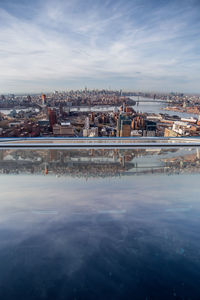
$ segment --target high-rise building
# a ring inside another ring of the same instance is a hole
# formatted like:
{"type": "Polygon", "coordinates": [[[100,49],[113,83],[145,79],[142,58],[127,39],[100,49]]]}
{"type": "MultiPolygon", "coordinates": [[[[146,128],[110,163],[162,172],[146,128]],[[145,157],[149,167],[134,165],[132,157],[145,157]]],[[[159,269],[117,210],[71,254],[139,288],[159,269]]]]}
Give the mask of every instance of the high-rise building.
{"type": "Polygon", "coordinates": [[[89,117],[86,117],[85,122],[84,128],[88,130],[89,130],[90,126],[89,119],[89,117]]]}
{"type": "Polygon", "coordinates": [[[130,124],[124,124],[124,121],[121,127],[120,133],[120,137],[129,137],[131,134],[131,128],[130,124]]]}
{"type": "Polygon", "coordinates": [[[52,130],[53,129],[53,125],[57,123],[57,115],[55,110],[50,108],[48,108],[48,113],[49,119],[50,129],[52,130]]]}
{"type": "Polygon", "coordinates": [[[42,94],[42,104],[45,105],[46,103],[46,95],[44,94],[42,94]]]}
{"type": "Polygon", "coordinates": [[[119,117],[117,121],[117,136],[120,137],[129,137],[131,133],[131,121],[128,116],[120,115],[119,116],[119,117]]]}
{"type": "Polygon", "coordinates": [[[30,102],[31,102],[31,96],[29,94],[27,97],[27,101],[30,102]]]}

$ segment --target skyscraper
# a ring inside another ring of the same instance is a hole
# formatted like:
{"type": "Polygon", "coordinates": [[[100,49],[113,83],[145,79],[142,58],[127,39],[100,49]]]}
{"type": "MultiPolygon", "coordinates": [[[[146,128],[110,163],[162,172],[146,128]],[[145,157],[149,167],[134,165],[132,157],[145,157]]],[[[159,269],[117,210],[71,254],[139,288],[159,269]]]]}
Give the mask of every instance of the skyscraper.
{"type": "Polygon", "coordinates": [[[57,123],[57,115],[55,110],[50,108],[48,108],[48,113],[49,119],[50,129],[52,130],[53,129],[53,125],[57,123]]]}
{"type": "Polygon", "coordinates": [[[42,104],[45,105],[46,103],[46,95],[44,94],[42,94],[42,104]]]}

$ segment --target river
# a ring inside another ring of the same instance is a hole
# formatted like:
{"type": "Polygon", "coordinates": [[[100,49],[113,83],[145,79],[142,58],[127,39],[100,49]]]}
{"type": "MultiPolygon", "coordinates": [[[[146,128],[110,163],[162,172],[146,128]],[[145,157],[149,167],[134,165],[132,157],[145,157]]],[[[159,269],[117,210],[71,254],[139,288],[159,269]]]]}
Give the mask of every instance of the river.
{"type": "MultiPolygon", "coordinates": [[[[163,109],[167,106],[167,103],[155,102],[155,100],[148,98],[140,97],[138,105],[133,106],[133,109],[138,112],[145,113],[153,113],[157,114],[161,113],[163,114],[167,114],[171,116],[176,116],[174,115],[184,118],[188,118],[192,117],[196,118],[199,116],[195,114],[185,113],[174,111],[167,111],[163,109]],[[144,101],[149,100],[149,102],[143,102],[142,103],[143,99],[144,101]]],[[[138,97],[132,97],[130,98],[136,101],[138,100],[138,97]]]]}
{"type": "MultiPolygon", "coordinates": [[[[167,114],[171,116],[176,116],[174,115],[184,118],[189,118],[191,117],[196,118],[199,116],[195,114],[194,114],[178,112],[174,111],[165,111],[164,108],[168,105],[165,103],[157,102],[156,103],[154,99],[150,98],[140,97],[139,99],[139,103],[131,107],[137,112],[144,113],[167,114]],[[144,102],[148,100],[150,102],[144,102]]],[[[90,111],[99,112],[113,111],[120,107],[112,106],[85,106],[80,108],[74,107],[70,107],[70,111],[73,112],[79,111],[82,112],[86,112],[90,111]]],[[[0,109],[0,112],[6,115],[7,115],[13,110],[11,109],[0,109]]],[[[19,112],[20,110],[24,111],[28,111],[32,109],[31,106],[30,108],[22,109],[16,109],[16,112],[19,112]]],[[[136,101],[138,100],[138,97],[134,96],[130,98],[136,101]]]]}
{"type": "MultiPolygon", "coordinates": [[[[171,116],[178,116],[184,118],[191,118],[189,117],[197,118],[197,114],[192,114],[179,112],[171,111],[165,111],[164,109],[167,105],[167,103],[155,102],[155,100],[151,98],[139,97],[139,102],[138,106],[137,104],[131,107],[137,112],[144,113],[167,114],[171,116]],[[144,102],[148,100],[150,102],[144,102]]],[[[70,107],[70,111],[76,112],[75,111],[85,112],[90,111],[98,112],[102,111],[104,112],[109,111],[113,111],[117,108],[119,108],[120,107],[112,106],[97,106],[91,107],[87,106],[87,107],[76,108],[70,107]]],[[[130,98],[136,101],[138,100],[138,97],[134,96],[130,98]]]]}
{"type": "Polygon", "coordinates": [[[33,111],[33,108],[35,112],[39,112],[39,109],[37,108],[27,107],[29,108],[25,108],[15,109],[16,108],[10,109],[0,109],[0,113],[2,113],[6,115],[10,114],[10,112],[14,110],[18,113],[21,111],[27,112],[32,111],[33,111]]]}

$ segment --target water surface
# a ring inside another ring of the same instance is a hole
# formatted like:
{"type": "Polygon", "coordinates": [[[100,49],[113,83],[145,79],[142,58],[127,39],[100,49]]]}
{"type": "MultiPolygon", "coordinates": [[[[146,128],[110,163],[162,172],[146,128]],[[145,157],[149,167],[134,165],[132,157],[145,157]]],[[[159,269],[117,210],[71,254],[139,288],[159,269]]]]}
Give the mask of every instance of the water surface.
{"type": "Polygon", "coordinates": [[[1,189],[0,220],[0,299],[200,299],[200,293],[200,210],[199,193],[200,167],[199,150],[195,148],[152,149],[75,150],[26,150],[8,149],[0,151],[0,185],[1,189]]]}

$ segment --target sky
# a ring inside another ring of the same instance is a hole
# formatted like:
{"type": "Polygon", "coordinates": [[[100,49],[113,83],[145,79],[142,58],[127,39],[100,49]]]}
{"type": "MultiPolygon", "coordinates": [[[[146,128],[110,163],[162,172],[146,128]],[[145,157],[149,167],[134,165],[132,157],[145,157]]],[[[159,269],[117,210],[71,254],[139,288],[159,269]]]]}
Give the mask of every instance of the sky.
{"type": "Polygon", "coordinates": [[[144,91],[200,93],[200,0],[48,0],[0,0],[0,93],[20,93],[43,92],[84,88],[102,88],[144,91]]]}

